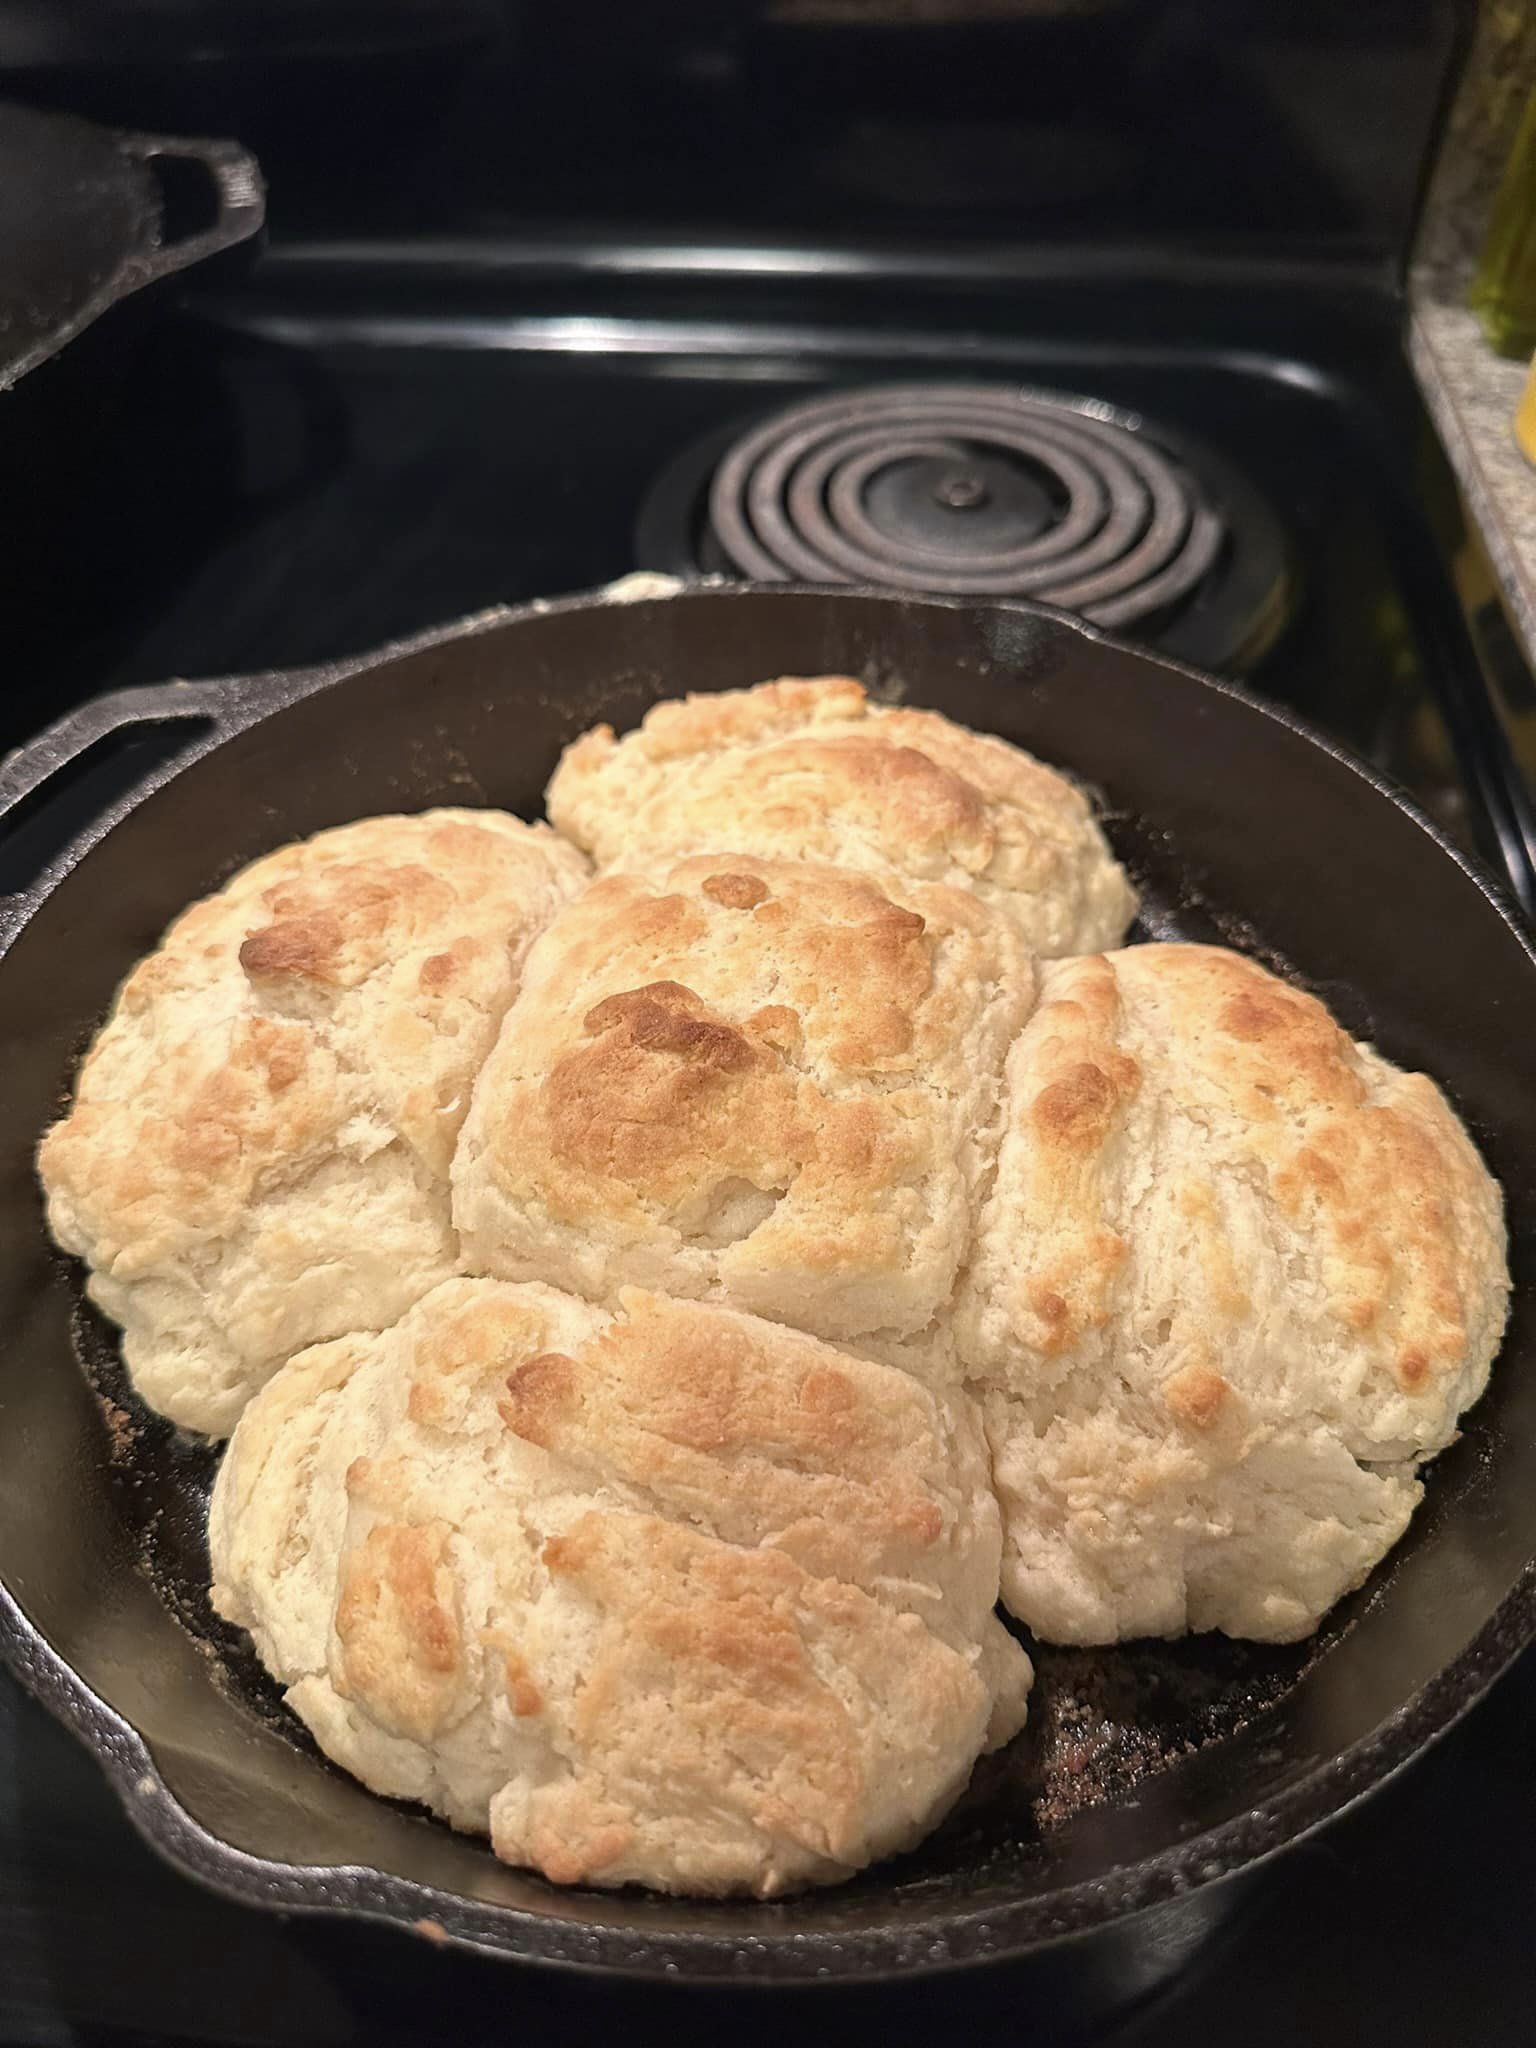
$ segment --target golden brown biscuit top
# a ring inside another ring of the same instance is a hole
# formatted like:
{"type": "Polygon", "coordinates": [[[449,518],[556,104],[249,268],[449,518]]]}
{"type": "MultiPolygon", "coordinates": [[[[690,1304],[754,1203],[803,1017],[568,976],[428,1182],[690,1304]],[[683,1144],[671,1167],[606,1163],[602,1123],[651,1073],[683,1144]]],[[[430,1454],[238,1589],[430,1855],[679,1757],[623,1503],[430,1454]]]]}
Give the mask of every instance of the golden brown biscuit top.
{"type": "Polygon", "coordinates": [[[965,1395],[929,1393],[901,1371],[734,1312],[627,1289],[616,1313],[543,1286],[452,1279],[436,1288],[388,1332],[303,1353],[246,1410],[217,1485],[209,1528],[219,1609],[252,1625],[262,1652],[333,1755],[385,1790],[431,1783],[460,1823],[489,1820],[498,1849],[562,1882],[640,1877],[693,1889],[759,1889],[835,1875],[905,1841],[952,1795],[978,1748],[1020,1726],[1031,1669],[995,1619],[1000,1530],[978,1418],[965,1395]]]}
{"type": "MultiPolygon", "coordinates": [[[[832,675],[812,678],[785,677],[744,690],[701,693],[663,700],[649,709],[636,735],[637,744],[649,758],[664,760],[713,750],[734,742],[775,737],[812,725],[865,716],[870,707],[865,687],[851,677],[832,675]]],[[[577,746],[594,738],[588,733],[577,746]]]]}
{"type": "MultiPolygon", "coordinates": [[[[838,1349],[803,1333],[729,1310],[626,1287],[612,1312],[541,1287],[455,1279],[434,1290],[398,1328],[405,1421],[448,1439],[490,1428],[550,1454],[566,1474],[561,1484],[649,1507],[739,1544],[826,1552],[815,1568],[862,1583],[906,1577],[958,1517],[954,1413],[970,1414],[962,1397],[936,1394],[899,1369],[838,1349]]],[[[348,1471],[348,1490],[380,1513],[399,1514],[414,1504],[396,1463],[368,1457],[348,1471]]],[[[282,1404],[269,1394],[264,1404],[280,1423],[282,1404]]]]}
{"type": "Polygon", "coordinates": [[[603,725],[570,746],[548,788],[550,817],[603,864],[642,867],[697,847],[734,844],[764,855],[826,862],[979,888],[1015,916],[1029,942],[1048,952],[1079,951],[1119,941],[1135,901],[1103,842],[1084,796],[1065,778],[1001,739],[967,730],[929,709],[875,705],[852,678],[795,679],[657,704],[622,740],[603,725]]]}
{"type": "MultiPolygon", "coordinates": [[[[876,796],[890,755],[906,756],[894,765],[893,808],[920,820],[925,814],[974,830],[981,822],[982,802],[1059,803],[1081,817],[1088,814],[1087,802],[1065,778],[1001,739],[960,727],[940,713],[922,708],[876,704],[861,683],[847,676],[781,678],[746,690],[698,694],[656,703],[624,743],[642,760],[659,764],[741,747],[768,747],[789,773],[794,764],[825,764],[876,796]]],[[[612,727],[600,726],[581,736],[567,752],[564,766],[575,779],[605,761],[617,743],[612,727]]]]}
{"type": "Polygon", "coordinates": [[[376,1522],[350,1557],[339,1588],[334,1624],[339,1648],[336,1682],[340,1696],[366,1702],[371,1716],[390,1733],[425,1744],[459,1716],[466,1703],[466,1649],[458,1613],[457,1588],[447,1553],[452,1531],[446,1523],[406,1524],[376,1522]]]}
{"type": "Polygon", "coordinates": [[[1432,1081],[1398,1071],[1351,1042],[1320,1002],[1243,957],[1214,947],[1155,945],[1048,967],[1040,1006],[1014,1059],[1016,1158],[1025,1161],[1019,1205],[1007,1223],[1040,1245],[1015,1295],[1020,1337],[1045,1358],[1073,1353],[1105,1327],[1125,1283],[1126,1262],[1153,1221],[1197,1279],[1207,1350],[1169,1385],[1169,1405],[1195,1427],[1209,1426],[1223,1409],[1223,1350],[1259,1314],[1255,1291],[1283,1279],[1287,1312],[1332,1328],[1340,1345],[1362,1347],[1406,1395],[1442,1402],[1484,1344],[1488,1315],[1502,1312],[1502,1236],[1497,1189],[1432,1081]],[[1224,1186],[1256,1188],[1272,1221],[1272,1242],[1238,1241],[1224,1186]],[[1289,1272],[1287,1246],[1307,1269],[1289,1272]]]}
{"type": "Polygon", "coordinates": [[[81,1068],[73,1110],[44,1140],[39,1165],[50,1190],[66,1190],[88,1221],[103,1263],[128,1249],[132,1266],[230,1233],[268,1189],[295,1181],[333,1152],[366,1160],[369,1150],[403,1137],[431,1172],[444,1177],[475,1071],[515,984],[515,964],[536,928],[582,882],[582,859],[548,832],[495,813],[441,812],[360,821],[267,856],[183,914],[124,982],[112,1015],[81,1068]]]}
{"type": "MultiPolygon", "coordinates": [[[[704,855],[677,863],[664,877],[605,876],[558,919],[530,960],[524,991],[482,1079],[466,1148],[526,1217],[535,1212],[573,1230],[675,1231],[695,1250],[747,1256],[761,1270],[815,1276],[857,1268],[894,1275],[911,1261],[927,1176],[955,1173],[955,1155],[974,1139],[976,1089],[1027,1006],[1033,975],[1010,928],[964,892],[770,860],[704,855]]],[[[940,1218],[947,1262],[915,1324],[925,1323],[950,1283],[966,1219],[940,1218]]]]}
{"type": "Polygon", "coordinates": [[[924,1558],[957,1512],[943,1478],[950,1454],[938,1405],[914,1380],[848,1360],[812,1339],[741,1316],[714,1314],[635,1290],[624,1291],[623,1315],[575,1356],[551,1351],[520,1360],[509,1373],[498,1411],[515,1434],[555,1454],[596,1483],[615,1483],[733,1544],[774,1543],[812,1572],[868,1585],[877,1579],[925,1577],[924,1558]]]}
{"type": "Polygon", "coordinates": [[[558,1787],[541,1806],[528,1848],[556,1882],[589,1879],[633,1851],[638,1795],[654,1785],[741,1816],[761,1834],[838,1865],[860,1861],[879,1770],[852,1703],[878,1697],[889,1729],[881,1748],[929,1747],[940,1730],[964,1725],[974,1712],[978,1681],[968,1663],[942,1652],[914,1615],[893,1613],[854,1585],[813,1577],[784,1555],[715,1544],[674,1523],[593,1512],[544,1545],[543,1560],[553,1580],[598,1615],[598,1644],[571,1716],[576,1741],[610,1750],[608,1777],[629,1789],[627,1800],[598,1796],[578,1778],[558,1787]],[[830,1683],[826,1663],[835,1656],[839,1678],[830,1683]]]}

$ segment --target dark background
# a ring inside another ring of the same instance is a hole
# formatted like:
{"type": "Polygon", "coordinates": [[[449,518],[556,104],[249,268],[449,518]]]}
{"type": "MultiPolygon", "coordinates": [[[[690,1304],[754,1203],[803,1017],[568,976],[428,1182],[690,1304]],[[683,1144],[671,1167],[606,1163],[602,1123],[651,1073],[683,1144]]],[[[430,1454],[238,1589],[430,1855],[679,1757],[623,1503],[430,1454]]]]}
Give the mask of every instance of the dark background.
{"type": "Polygon", "coordinates": [[[474,0],[4,0],[0,7],[0,90],[123,125],[238,136],[268,168],[275,240],[341,233],[415,239],[432,232],[487,239],[608,230],[650,241],[860,242],[868,261],[927,242],[987,266],[1028,252],[1066,264],[1122,264],[1126,250],[1269,261],[1308,255],[1375,262],[1399,254],[1407,234],[1436,120],[1471,13],[1447,0],[951,0],[474,0]]]}

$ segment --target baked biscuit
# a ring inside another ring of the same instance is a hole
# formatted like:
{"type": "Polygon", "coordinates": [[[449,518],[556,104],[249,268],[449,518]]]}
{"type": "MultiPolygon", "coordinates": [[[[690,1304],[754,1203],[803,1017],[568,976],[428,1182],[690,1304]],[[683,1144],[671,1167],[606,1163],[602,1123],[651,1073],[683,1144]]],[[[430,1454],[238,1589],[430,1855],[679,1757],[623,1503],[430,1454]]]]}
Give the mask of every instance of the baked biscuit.
{"type": "Polygon", "coordinates": [[[528,957],[522,990],[479,1081],[452,1174],[466,1270],[517,1280],[544,1280],[596,1300],[611,1300],[621,1282],[726,1302],[832,1339],[933,1340],[971,1236],[976,1202],[999,1136],[1001,1064],[1033,996],[1034,973],[1011,925],[966,891],[732,854],[686,859],[664,875],[610,874],[554,920],[528,957]]]}
{"type": "Polygon", "coordinates": [[[180,1424],[216,1435],[228,1433],[249,1396],[287,1355],[319,1339],[387,1324],[456,1265],[446,1175],[474,1076],[492,1044],[532,935],[587,880],[585,859],[548,830],[491,811],[446,811],[368,819],[273,852],[184,913],[127,979],[82,1068],[72,1110],[43,1140],[39,1161],[54,1237],[88,1262],[90,1295],[122,1326],[125,1358],[142,1397],[180,1424]]]}
{"type": "Polygon", "coordinates": [[[932,1394],[906,1374],[734,1312],[627,1291],[616,1315],[544,1287],[454,1279],[430,1293],[390,1332],[344,1338],[298,1356],[252,1402],[233,1438],[212,1499],[210,1541],[217,1609],[252,1632],[260,1655],[327,1753],[378,1792],[421,1801],[557,1882],[764,1895],[836,1880],[919,1839],[960,1792],[981,1749],[1005,1742],[1023,1722],[1030,1664],[993,1613],[1001,1538],[980,1426],[967,1396],[932,1394]]]}
{"type": "Polygon", "coordinates": [[[1135,897],[1080,792],[1062,776],[1001,739],[974,733],[929,710],[872,705],[860,683],[846,677],[780,680],[749,690],[691,696],[653,706],[637,730],[618,740],[607,725],[590,730],[567,749],[547,791],[549,816],[602,867],[643,867],[688,853],[728,847],[764,856],[810,860],[974,890],[982,900],[1012,918],[1029,950],[1045,958],[1118,946],[1135,911],[1135,897]]]}
{"type": "Polygon", "coordinates": [[[996,1176],[957,1308],[957,1344],[981,1380],[1006,1528],[1003,1592],[1012,1611],[1045,1638],[1077,1644],[1212,1629],[1271,1641],[1303,1637],[1399,1538],[1421,1493],[1415,1467],[1454,1438],[1459,1414],[1482,1393],[1503,1326],[1508,1288],[1500,1192],[1435,1084],[1350,1041],[1319,1003],[1236,954],[1196,946],[1152,945],[1046,967],[1040,1004],[1008,1060],[1008,1119],[996,1176]]]}

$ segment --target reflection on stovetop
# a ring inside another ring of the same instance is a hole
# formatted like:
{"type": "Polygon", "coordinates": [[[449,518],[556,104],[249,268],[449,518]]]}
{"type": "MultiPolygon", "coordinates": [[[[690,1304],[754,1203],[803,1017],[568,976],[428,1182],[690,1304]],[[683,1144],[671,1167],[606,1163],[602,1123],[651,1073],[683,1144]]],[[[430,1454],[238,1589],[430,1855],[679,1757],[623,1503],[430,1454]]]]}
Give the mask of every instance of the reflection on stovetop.
{"type": "Polygon", "coordinates": [[[543,2039],[695,2042],[779,2040],[787,2023],[813,2026],[823,2038],[864,2026],[897,2043],[981,2026],[1063,2047],[1170,2048],[1193,2039],[1252,2048],[1293,2048],[1297,2039],[1367,2048],[1459,2041],[1506,2048],[1529,2041],[1529,1951],[1536,1878],[1536,1771],[1531,1770],[1530,1729],[1536,1717],[1536,1663],[1530,1655],[1443,1743],[1353,1813],[1244,1880],[1163,1911],[1142,1981],[1104,1981],[1026,1963],[884,1987],[759,1993],[593,1981],[446,1953],[390,1931],[268,1915],[215,1897],[161,1866],[133,1832],[91,1760],[3,1675],[0,1682],[0,2041],[12,2048],[96,2042],[287,2044],[287,2048],[437,2042],[447,2027],[465,2048],[537,2030],[543,2039]]]}

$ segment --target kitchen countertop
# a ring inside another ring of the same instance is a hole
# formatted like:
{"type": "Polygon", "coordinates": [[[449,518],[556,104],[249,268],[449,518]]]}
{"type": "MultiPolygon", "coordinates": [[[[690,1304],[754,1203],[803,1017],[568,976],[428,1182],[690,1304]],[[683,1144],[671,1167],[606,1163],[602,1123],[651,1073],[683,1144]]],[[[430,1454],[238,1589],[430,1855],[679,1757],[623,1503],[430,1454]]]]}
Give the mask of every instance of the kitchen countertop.
{"type": "Polygon", "coordinates": [[[1525,364],[1500,358],[1488,345],[1475,314],[1457,297],[1440,295],[1440,286],[1426,284],[1415,292],[1409,334],[1410,351],[1416,375],[1496,575],[1511,622],[1532,666],[1536,668],[1536,468],[1526,461],[1514,439],[1512,425],[1527,373],[1525,364]]]}
{"type": "Polygon", "coordinates": [[[1522,0],[1485,0],[1426,201],[1409,283],[1409,346],[1414,369],[1461,488],[1469,517],[1480,532],[1510,620],[1530,666],[1536,670],[1536,469],[1526,462],[1513,438],[1513,421],[1528,366],[1497,355],[1466,299],[1524,106],[1536,85],[1536,21],[1522,0]]]}

